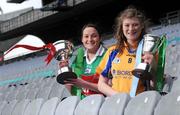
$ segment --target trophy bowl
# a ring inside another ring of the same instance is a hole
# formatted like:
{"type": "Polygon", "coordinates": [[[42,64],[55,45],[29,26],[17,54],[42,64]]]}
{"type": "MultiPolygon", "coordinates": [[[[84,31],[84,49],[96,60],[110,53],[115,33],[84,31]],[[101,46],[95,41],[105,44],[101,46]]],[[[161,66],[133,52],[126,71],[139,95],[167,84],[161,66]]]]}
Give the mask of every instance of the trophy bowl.
{"type": "Polygon", "coordinates": [[[52,44],[55,46],[56,50],[55,59],[59,61],[62,61],[66,59],[70,59],[68,58],[72,55],[74,47],[72,43],[70,41],[66,40],[60,40],[52,44]]]}
{"type": "MultiPolygon", "coordinates": [[[[162,43],[162,39],[158,36],[150,34],[145,34],[143,37],[143,42],[142,53],[144,54],[145,52],[149,52],[153,54],[155,54],[157,50],[162,44],[161,41],[162,43]]],[[[152,66],[151,64],[146,64],[148,63],[140,62],[142,63],[138,64],[132,72],[133,75],[139,78],[143,79],[148,80],[152,79],[153,75],[152,66]]]]}
{"type": "Polygon", "coordinates": [[[70,41],[64,40],[60,40],[52,44],[55,46],[56,50],[55,59],[59,61],[59,67],[57,79],[56,79],[58,83],[65,84],[64,80],[65,81],[70,81],[70,79],[76,79],[77,77],[75,73],[73,72],[72,71],[70,67],[69,66],[68,59],[69,61],[69,59],[72,55],[74,47],[72,43],[70,41]]]}

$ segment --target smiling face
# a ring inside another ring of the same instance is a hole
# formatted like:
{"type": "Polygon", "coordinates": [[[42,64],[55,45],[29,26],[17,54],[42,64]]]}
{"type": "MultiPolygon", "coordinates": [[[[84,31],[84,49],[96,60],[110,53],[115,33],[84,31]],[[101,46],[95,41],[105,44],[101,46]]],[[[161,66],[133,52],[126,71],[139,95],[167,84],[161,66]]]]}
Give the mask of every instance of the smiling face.
{"type": "Polygon", "coordinates": [[[100,37],[98,32],[95,28],[91,27],[87,27],[83,30],[82,37],[82,42],[84,46],[88,51],[92,52],[96,52],[98,50],[100,43],[100,37]]]}
{"type": "Polygon", "coordinates": [[[140,36],[142,32],[143,27],[138,19],[139,18],[125,18],[122,23],[122,28],[124,35],[126,38],[128,42],[134,42],[138,41],[140,36]]]}

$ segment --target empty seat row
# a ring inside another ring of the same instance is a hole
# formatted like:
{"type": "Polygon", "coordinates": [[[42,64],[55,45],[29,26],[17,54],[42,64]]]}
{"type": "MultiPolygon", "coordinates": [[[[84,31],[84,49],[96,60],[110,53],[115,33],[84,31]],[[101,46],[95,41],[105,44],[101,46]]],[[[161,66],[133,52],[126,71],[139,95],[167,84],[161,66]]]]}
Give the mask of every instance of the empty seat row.
{"type": "Polygon", "coordinates": [[[20,100],[25,99],[29,99],[42,98],[46,100],[53,97],[58,97],[62,99],[65,97],[71,96],[70,92],[67,89],[64,85],[59,84],[56,82],[55,82],[51,85],[47,86],[43,86],[39,85],[39,87],[33,88],[28,88],[24,87],[18,88],[14,88],[13,90],[5,92],[0,93],[0,101],[4,100],[9,102],[10,101],[14,100],[15,99],[20,100]]]}
{"type": "Polygon", "coordinates": [[[127,94],[123,93],[120,93],[110,97],[106,97],[106,99],[103,95],[97,94],[88,96],[82,100],[80,100],[80,98],[76,96],[70,96],[61,101],[61,99],[57,97],[54,97],[47,100],[41,99],[43,98],[38,98],[31,101],[31,100],[27,99],[19,101],[18,102],[14,101],[15,104],[8,109],[10,110],[7,110],[7,106],[2,107],[0,115],[179,115],[180,113],[180,91],[176,92],[172,92],[164,96],[161,96],[158,92],[154,91],[146,91],[132,98],[127,94]],[[6,114],[6,112],[10,113],[12,114],[6,114]]]}

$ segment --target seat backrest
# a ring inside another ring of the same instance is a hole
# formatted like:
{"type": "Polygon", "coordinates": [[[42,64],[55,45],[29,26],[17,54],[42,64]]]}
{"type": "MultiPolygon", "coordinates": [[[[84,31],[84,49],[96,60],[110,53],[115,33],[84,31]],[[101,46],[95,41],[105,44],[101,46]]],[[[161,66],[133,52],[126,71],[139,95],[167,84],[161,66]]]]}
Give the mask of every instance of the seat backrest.
{"type": "Polygon", "coordinates": [[[6,92],[0,92],[0,101],[2,101],[6,100],[7,94],[8,96],[8,91],[6,92]]]}
{"type": "Polygon", "coordinates": [[[48,86],[46,87],[41,87],[38,92],[36,98],[42,98],[46,100],[48,99],[50,94],[51,90],[52,87],[48,86]]]}
{"type": "Polygon", "coordinates": [[[180,77],[178,77],[174,79],[172,84],[171,91],[172,92],[176,92],[174,91],[180,90],[180,77]]]}
{"type": "Polygon", "coordinates": [[[61,97],[61,99],[71,96],[72,96],[69,90],[64,86],[63,89],[63,93],[61,97]]]}
{"type": "Polygon", "coordinates": [[[124,110],[127,105],[127,104],[131,98],[129,95],[129,94],[124,93],[120,93],[118,94],[117,94],[107,98],[102,105],[99,112],[99,115],[122,115],[124,114],[124,110]]]}
{"type": "Polygon", "coordinates": [[[32,99],[30,100],[36,99],[39,89],[40,88],[36,88],[32,89],[29,89],[29,90],[26,97],[28,99],[32,99]]]}
{"type": "Polygon", "coordinates": [[[58,104],[57,109],[56,107],[55,115],[74,115],[74,111],[76,107],[80,100],[81,99],[77,96],[72,96],[68,97],[58,104]]]}
{"type": "Polygon", "coordinates": [[[21,100],[26,99],[28,91],[30,90],[23,88],[18,92],[18,93],[16,97],[17,100],[21,100]]]}
{"type": "Polygon", "coordinates": [[[8,102],[9,102],[16,99],[16,97],[19,92],[19,90],[17,89],[10,91],[7,96],[6,99],[8,102]]]}
{"type": "Polygon", "coordinates": [[[91,95],[86,97],[82,100],[80,101],[75,110],[75,111],[74,115],[97,115],[99,114],[99,110],[101,106],[104,101],[105,100],[103,95],[97,94],[93,95],[91,95]]]}
{"type": "Polygon", "coordinates": [[[49,98],[56,97],[60,97],[58,98],[63,99],[64,97],[68,97],[71,96],[70,92],[67,90],[65,86],[60,84],[56,82],[55,82],[52,87],[51,90],[49,97],[49,98]]]}
{"type": "Polygon", "coordinates": [[[38,115],[41,107],[42,107],[43,102],[44,104],[44,99],[40,98],[36,98],[38,99],[35,99],[27,105],[27,106],[24,112],[24,115],[38,115]]]}
{"type": "Polygon", "coordinates": [[[30,100],[28,99],[24,99],[26,100],[22,100],[16,103],[14,108],[11,114],[12,115],[23,115],[25,109],[30,102],[30,100]]]}
{"type": "Polygon", "coordinates": [[[126,108],[125,109],[124,115],[153,115],[154,109],[156,106],[161,97],[160,93],[156,91],[146,91],[144,92],[139,94],[130,100],[126,108]]]}
{"type": "Polygon", "coordinates": [[[168,44],[166,52],[166,57],[165,70],[165,72],[164,70],[165,74],[177,77],[180,77],[180,55],[179,48],[180,42],[175,42],[175,44],[171,45],[173,44],[169,43],[168,44]]]}
{"type": "Polygon", "coordinates": [[[11,115],[12,111],[13,111],[15,106],[18,101],[17,100],[13,100],[11,101],[4,106],[1,112],[1,115],[11,115]]]}
{"type": "Polygon", "coordinates": [[[0,101],[0,113],[1,113],[3,109],[8,103],[7,101],[0,101]]]}
{"type": "Polygon", "coordinates": [[[180,90],[175,91],[171,92],[164,96],[162,96],[162,97],[158,103],[154,111],[154,115],[180,115],[180,90]]]}
{"type": "MultiPolygon", "coordinates": [[[[165,79],[164,82],[165,80],[164,85],[162,91],[162,92],[167,93],[171,92],[173,84],[176,82],[177,78],[178,77],[174,77],[169,75],[165,75],[164,78],[165,79]]],[[[176,85],[175,85],[173,90],[176,89],[176,85]]]]}
{"type": "Polygon", "coordinates": [[[56,108],[60,100],[58,97],[54,97],[50,99],[49,99],[46,101],[45,102],[42,106],[40,110],[39,115],[54,115],[55,111],[56,108]]]}

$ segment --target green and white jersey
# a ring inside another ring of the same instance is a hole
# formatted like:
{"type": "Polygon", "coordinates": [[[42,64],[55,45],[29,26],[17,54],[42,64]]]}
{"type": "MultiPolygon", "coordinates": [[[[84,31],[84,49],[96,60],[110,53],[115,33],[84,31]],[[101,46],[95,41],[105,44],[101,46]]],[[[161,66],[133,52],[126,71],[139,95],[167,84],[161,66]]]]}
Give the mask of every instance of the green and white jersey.
{"type": "MultiPolygon", "coordinates": [[[[96,74],[96,69],[104,55],[106,51],[106,48],[102,45],[101,44],[97,52],[96,53],[94,58],[90,61],[87,59],[87,50],[86,50],[83,48],[79,48],[77,51],[77,55],[75,59],[72,63],[71,67],[73,72],[75,72],[79,78],[80,78],[85,75],[86,76],[90,76],[96,74]]],[[[81,97],[82,98],[86,97],[82,94],[82,89],[77,87],[73,86],[71,92],[73,95],[77,95],[81,97]]]]}

